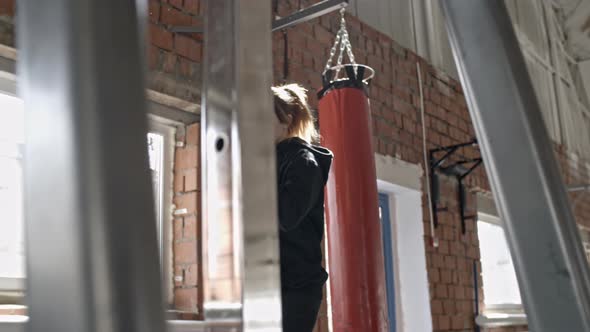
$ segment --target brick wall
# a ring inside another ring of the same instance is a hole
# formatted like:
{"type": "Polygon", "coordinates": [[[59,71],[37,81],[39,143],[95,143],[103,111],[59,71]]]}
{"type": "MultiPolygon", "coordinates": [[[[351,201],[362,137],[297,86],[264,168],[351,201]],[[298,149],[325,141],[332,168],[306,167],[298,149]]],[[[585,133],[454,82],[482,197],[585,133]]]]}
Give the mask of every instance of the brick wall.
{"type": "Polygon", "coordinates": [[[0,0],[0,44],[1,44],[13,47],[15,42],[14,38],[14,32],[13,19],[15,12],[15,0],[0,0]]]}
{"type": "Polygon", "coordinates": [[[170,29],[175,26],[202,26],[202,15],[203,9],[200,0],[144,0],[149,2],[149,39],[147,59],[149,69],[148,88],[183,99],[200,103],[202,48],[202,36],[194,34],[180,34],[171,32],[170,29]]]}
{"type": "Polygon", "coordinates": [[[175,151],[174,178],[173,182],[175,211],[173,222],[174,234],[173,238],[174,304],[173,308],[178,312],[177,318],[188,319],[202,319],[202,290],[200,283],[202,273],[201,254],[201,244],[199,240],[201,236],[201,202],[200,195],[201,191],[199,163],[200,157],[200,124],[198,123],[188,126],[184,137],[179,137],[179,142],[183,142],[182,146],[178,146],[175,151]]]}

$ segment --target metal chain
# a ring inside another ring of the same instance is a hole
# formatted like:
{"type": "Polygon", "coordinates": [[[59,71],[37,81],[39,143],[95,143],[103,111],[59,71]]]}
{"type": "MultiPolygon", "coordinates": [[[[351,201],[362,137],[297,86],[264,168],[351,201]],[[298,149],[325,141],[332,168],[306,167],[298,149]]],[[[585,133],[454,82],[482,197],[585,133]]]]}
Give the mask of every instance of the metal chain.
{"type": "MultiPolygon", "coordinates": [[[[353,54],[348,32],[346,28],[345,13],[344,7],[340,12],[341,16],[340,28],[337,33],[334,44],[331,49],[329,57],[325,68],[324,73],[332,68],[333,59],[339,49],[339,53],[336,65],[338,66],[342,65],[342,63],[344,56],[344,50],[352,64],[356,64],[355,58],[353,54]]],[[[338,75],[339,69],[337,69],[336,77],[338,75]]]]}

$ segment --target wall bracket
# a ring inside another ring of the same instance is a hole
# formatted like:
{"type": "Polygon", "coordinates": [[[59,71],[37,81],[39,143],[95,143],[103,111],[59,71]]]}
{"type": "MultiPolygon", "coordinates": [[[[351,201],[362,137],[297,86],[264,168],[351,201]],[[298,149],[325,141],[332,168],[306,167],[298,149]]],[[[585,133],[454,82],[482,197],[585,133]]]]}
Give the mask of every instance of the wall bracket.
{"type": "Polygon", "coordinates": [[[433,213],[434,226],[438,228],[438,212],[443,212],[448,211],[448,208],[439,206],[440,201],[439,182],[437,171],[443,175],[456,177],[457,183],[457,191],[462,234],[466,234],[466,220],[476,220],[476,215],[466,215],[465,210],[466,200],[465,187],[462,181],[477,168],[482,162],[482,158],[461,158],[457,161],[447,162],[461,148],[472,147],[477,146],[477,140],[474,139],[468,142],[429,150],[429,160],[430,188],[432,193],[430,202],[433,213]],[[436,155],[443,155],[439,157],[436,155]]]}

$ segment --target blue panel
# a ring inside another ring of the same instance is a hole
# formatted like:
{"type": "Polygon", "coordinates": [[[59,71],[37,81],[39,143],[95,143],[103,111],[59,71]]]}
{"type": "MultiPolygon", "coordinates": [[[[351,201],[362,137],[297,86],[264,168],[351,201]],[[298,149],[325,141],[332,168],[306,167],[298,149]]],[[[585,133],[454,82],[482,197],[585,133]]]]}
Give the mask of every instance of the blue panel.
{"type": "Polygon", "coordinates": [[[396,332],[395,301],[395,286],[394,277],[393,256],[393,252],[392,250],[393,246],[391,234],[392,234],[390,215],[389,196],[386,194],[379,193],[379,203],[381,220],[384,255],[384,264],[385,270],[388,310],[390,325],[389,332],[396,332]]]}

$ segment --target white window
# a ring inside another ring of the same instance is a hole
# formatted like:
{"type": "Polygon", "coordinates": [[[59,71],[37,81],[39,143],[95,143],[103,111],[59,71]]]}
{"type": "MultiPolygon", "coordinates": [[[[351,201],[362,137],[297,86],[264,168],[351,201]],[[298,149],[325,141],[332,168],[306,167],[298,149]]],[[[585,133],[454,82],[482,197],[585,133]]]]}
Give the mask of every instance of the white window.
{"type": "Polygon", "coordinates": [[[175,143],[175,124],[165,119],[154,116],[150,116],[150,126],[147,138],[148,142],[149,166],[151,171],[155,206],[155,211],[158,239],[162,277],[165,295],[168,302],[172,302],[173,290],[173,266],[172,247],[173,243],[172,234],[173,230],[172,228],[173,166],[175,143]]]}
{"type": "MultiPolygon", "coordinates": [[[[0,92],[0,292],[16,292],[20,293],[24,291],[25,267],[24,222],[23,163],[24,143],[24,109],[22,101],[15,96],[0,92]]],[[[171,241],[170,237],[172,200],[172,167],[174,148],[174,127],[164,124],[162,120],[152,119],[150,123],[150,131],[147,136],[149,157],[149,166],[151,170],[154,192],[155,210],[158,234],[158,242],[160,249],[160,262],[170,262],[162,264],[162,272],[167,284],[172,284],[171,279],[171,241]],[[163,225],[169,225],[168,229],[163,225]]]]}
{"type": "Polygon", "coordinates": [[[580,234],[581,236],[583,246],[585,255],[586,255],[588,261],[590,262],[590,229],[586,227],[578,225],[580,234]]]}
{"type": "Polygon", "coordinates": [[[23,180],[22,167],[24,136],[24,115],[22,102],[18,98],[0,92],[0,291],[22,291],[24,287],[25,268],[24,261],[23,210],[23,180]]]}
{"type": "Polygon", "coordinates": [[[495,216],[479,213],[477,226],[480,248],[484,298],[485,308],[490,310],[497,309],[522,309],[522,303],[519,288],[513,263],[507,243],[505,234],[499,218],[495,216]]]}

